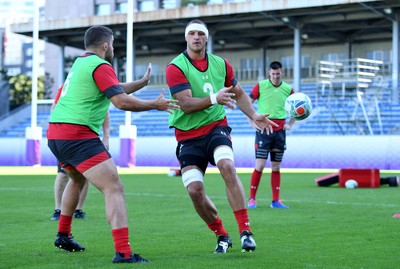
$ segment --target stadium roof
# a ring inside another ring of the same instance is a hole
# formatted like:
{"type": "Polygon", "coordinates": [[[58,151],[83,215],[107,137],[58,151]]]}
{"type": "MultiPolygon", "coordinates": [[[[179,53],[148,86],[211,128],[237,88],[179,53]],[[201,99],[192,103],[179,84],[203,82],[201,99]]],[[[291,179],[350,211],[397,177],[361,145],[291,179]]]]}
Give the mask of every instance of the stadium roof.
{"type": "MultiPolygon", "coordinates": [[[[302,46],[318,46],[328,44],[358,43],[376,41],[391,41],[394,22],[399,23],[400,0],[376,1],[337,0],[325,1],[314,0],[302,1],[286,0],[288,1],[271,0],[267,1],[254,1],[238,3],[229,3],[221,5],[204,5],[174,9],[163,9],[147,12],[140,12],[134,13],[133,37],[135,41],[136,55],[145,55],[149,53],[153,55],[172,54],[182,51],[186,46],[184,39],[184,28],[187,22],[194,18],[199,18],[206,22],[214,39],[214,52],[222,49],[229,50],[246,50],[251,49],[293,47],[294,29],[299,28],[302,34],[302,46]]],[[[79,48],[83,48],[83,38],[84,32],[89,26],[98,24],[105,25],[113,29],[117,39],[114,44],[116,55],[123,56],[126,51],[126,14],[114,14],[106,16],[95,16],[41,21],[39,37],[51,43],[79,48]]],[[[32,36],[33,23],[13,24],[10,30],[23,35],[32,36]]]]}

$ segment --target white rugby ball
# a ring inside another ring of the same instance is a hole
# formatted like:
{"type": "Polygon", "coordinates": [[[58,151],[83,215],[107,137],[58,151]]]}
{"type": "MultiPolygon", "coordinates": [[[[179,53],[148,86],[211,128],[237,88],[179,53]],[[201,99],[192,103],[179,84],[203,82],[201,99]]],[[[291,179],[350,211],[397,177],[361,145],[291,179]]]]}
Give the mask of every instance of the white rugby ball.
{"type": "Polygon", "coordinates": [[[295,93],[290,95],[287,98],[285,102],[285,109],[290,117],[298,121],[306,119],[311,113],[312,109],[312,103],[310,99],[306,94],[299,92],[300,93],[295,93]]]}
{"type": "Polygon", "coordinates": [[[354,179],[350,179],[345,182],[345,187],[349,189],[354,189],[358,187],[358,185],[357,181],[354,180],[354,179]]]}

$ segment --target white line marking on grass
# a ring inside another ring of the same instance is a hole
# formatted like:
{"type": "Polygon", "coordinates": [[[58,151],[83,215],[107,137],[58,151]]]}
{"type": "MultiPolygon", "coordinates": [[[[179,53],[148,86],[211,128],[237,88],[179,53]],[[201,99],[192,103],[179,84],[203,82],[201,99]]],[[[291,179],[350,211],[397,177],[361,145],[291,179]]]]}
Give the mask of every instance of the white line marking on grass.
{"type": "MultiPolygon", "coordinates": [[[[315,203],[319,204],[338,205],[342,205],[349,206],[347,205],[356,206],[361,206],[382,207],[399,207],[399,204],[375,203],[349,202],[327,201],[305,200],[294,200],[286,199],[283,201],[287,202],[300,203],[315,203]]],[[[154,197],[164,197],[168,198],[173,197],[180,198],[189,197],[186,195],[176,195],[164,194],[144,193],[140,193],[126,192],[126,195],[133,196],[154,197]]],[[[226,200],[228,198],[224,196],[208,196],[212,199],[222,199],[226,200]]],[[[257,199],[257,201],[269,201],[269,199],[268,199],[260,198],[262,199],[257,199]]]]}
{"type": "MultiPolygon", "coordinates": [[[[380,207],[399,207],[399,204],[379,203],[374,203],[352,202],[330,201],[305,200],[296,200],[284,199],[285,202],[294,203],[298,203],[298,204],[302,203],[325,204],[329,205],[350,206],[359,206],[380,207]]],[[[166,194],[158,193],[159,194],[153,193],[127,192],[124,192],[126,196],[150,197],[169,198],[189,198],[186,193],[181,195],[177,194],[177,195],[166,194]]],[[[51,188],[8,188],[0,188],[0,192],[3,191],[26,191],[33,192],[31,191],[38,192],[51,192],[55,191],[51,188]]],[[[225,196],[208,196],[212,199],[226,200],[228,198],[225,196]]],[[[97,190],[89,191],[89,194],[101,194],[101,192],[97,190]]],[[[258,198],[257,201],[264,201],[268,202],[271,200],[263,198],[258,198]]]]}
{"type": "MultiPolygon", "coordinates": [[[[399,207],[399,204],[379,203],[373,203],[353,202],[348,202],[330,201],[326,201],[306,200],[294,200],[286,199],[283,201],[287,202],[302,203],[315,203],[333,205],[342,205],[349,206],[347,205],[358,206],[367,206],[386,207],[399,207]]],[[[264,200],[262,199],[256,199],[259,200],[264,200]]]]}

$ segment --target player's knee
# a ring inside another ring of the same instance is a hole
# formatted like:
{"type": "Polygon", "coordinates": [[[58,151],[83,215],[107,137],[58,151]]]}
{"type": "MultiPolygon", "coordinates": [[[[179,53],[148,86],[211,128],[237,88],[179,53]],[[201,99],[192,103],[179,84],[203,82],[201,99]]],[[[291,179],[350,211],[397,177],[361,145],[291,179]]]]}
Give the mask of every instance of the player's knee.
{"type": "Polygon", "coordinates": [[[225,166],[225,168],[227,168],[226,166],[232,166],[234,161],[234,156],[232,148],[228,146],[218,146],[214,152],[214,160],[216,165],[221,169],[220,166],[225,166]],[[230,161],[219,164],[220,159],[221,160],[230,160],[230,161]]]}
{"type": "Polygon", "coordinates": [[[199,181],[195,182],[192,182],[192,183],[188,185],[187,190],[189,195],[194,204],[201,203],[205,198],[205,192],[203,183],[199,181]]]}
{"type": "Polygon", "coordinates": [[[278,162],[271,162],[271,171],[275,171],[274,172],[280,171],[280,164],[282,163],[278,162]]]}
{"type": "MultiPolygon", "coordinates": [[[[199,182],[203,183],[203,174],[200,170],[196,169],[190,169],[182,174],[182,180],[185,188],[188,188],[188,185],[194,182],[199,182]]],[[[195,189],[195,186],[196,185],[192,184],[194,189],[195,189]]]]}
{"type": "Polygon", "coordinates": [[[218,162],[217,166],[221,174],[224,178],[232,177],[233,176],[236,174],[235,169],[235,167],[233,161],[229,159],[222,159],[218,162]]]}
{"type": "Polygon", "coordinates": [[[121,180],[117,181],[120,183],[118,184],[117,185],[117,191],[121,193],[124,193],[125,192],[124,187],[124,186],[121,180]]]}
{"type": "Polygon", "coordinates": [[[117,180],[113,181],[110,181],[106,184],[100,184],[99,186],[98,182],[92,182],[93,185],[100,190],[103,194],[103,195],[107,197],[111,195],[111,196],[120,195],[124,195],[124,186],[121,180],[117,180]]]}

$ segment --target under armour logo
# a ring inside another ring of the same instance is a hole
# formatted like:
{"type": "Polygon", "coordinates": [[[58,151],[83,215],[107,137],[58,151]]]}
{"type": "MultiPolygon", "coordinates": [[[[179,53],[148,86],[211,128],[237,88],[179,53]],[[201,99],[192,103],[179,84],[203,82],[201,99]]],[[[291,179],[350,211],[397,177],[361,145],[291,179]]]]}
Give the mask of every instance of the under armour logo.
{"type": "Polygon", "coordinates": [[[208,75],[204,75],[206,76],[202,76],[203,81],[204,80],[208,80],[208,75]]]}

